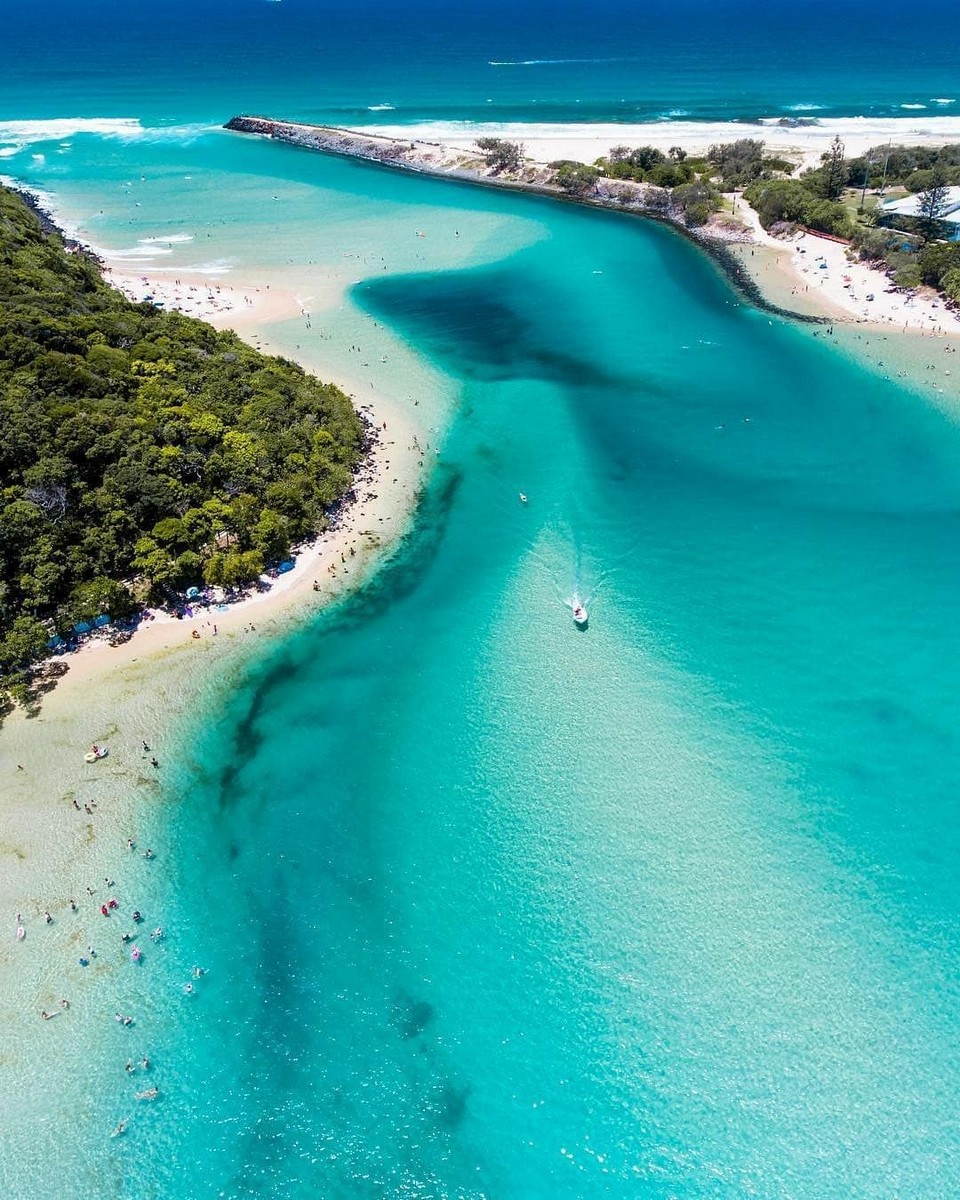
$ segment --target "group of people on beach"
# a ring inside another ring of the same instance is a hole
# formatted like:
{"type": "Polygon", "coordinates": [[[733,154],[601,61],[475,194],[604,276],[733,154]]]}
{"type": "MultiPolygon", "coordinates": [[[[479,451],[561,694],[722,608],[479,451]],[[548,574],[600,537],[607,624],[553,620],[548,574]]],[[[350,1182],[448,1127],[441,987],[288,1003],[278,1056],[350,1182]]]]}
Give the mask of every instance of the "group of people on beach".
{"type": "MultiPolygon", "coordinates": [[[[102,885],[85,885],[86,896],[92,908],[102,916],[116,919],[124,910],[115,881],[111,876],[103,876],[102,885]]],[[[71,1001],[64,995],[55,1007],[45,1007],[40,1010],[40,1018],[46,1023],[71,1010],[71,1001]]],[[[151,1061],[145,1054],[136,1060],[132,1057],[126,1058],[124,1068],[127,1075],[150,1071],[151,1061]]],[[[189,981],[181,986],[184,993],[191,995],[195,992],[198,982],[206,975],[206,970],[198,965],[191,969],[189,981]]],[[[124,1028],[136,1027],[136,1018],[132,1013],[118,1008],[112,1016],[116,1024],[124,1028]]],[[[98,951],[88,944],[77,960],[81,967],[90,968],[98,958],[98,951]]],[[[25,941],[28,919],[19,910],[16,914],[15,937],[18,942],[25,941]]],[[[135,1094],[135,1100],[148,1101],[158,1098],[159,1088],[152,1085],[135,1094]]],[[[56,927],[56,906],[51,906],[54,910],[43,910],[41,915],[45,925],[56,927]]],[[[143,921],[144,915],[138,908],[127,909],[134,928],[143,921]]],[[[166,937],[163,928],[158,924],[149,935],[155,945],[166,937]]],[[[159,765],[147,740],[141,742],[143,752],[155,766],[159,765]]],[[[111,1136],[117,1136],[127,1131],[129,1120],[125,1118],[111,1131],[111,1136]]],[[[137,850],[137,840],[132,834],[126,838],[127,853],[134,854],[137,850]]],[[[68,904],[70,914],[80,914],[83,906],[74,899],[69,899],[68,904]]],[[[137,946],[128,955],[130,960],[138,964],[145,961],[137,946]]],[[[143,860],[152,861],[157,856],[148,846],[138,854],[143,860]]],[[[120,934],[121,945],[127,949],[134,936],[129,931],[120,934]]],[[[69,941],[73,942],[82,936],[82,926],[71,934],[69,941]]],[[[86,804],[87,813],[92,812],[91,806],[86,804]]]]}

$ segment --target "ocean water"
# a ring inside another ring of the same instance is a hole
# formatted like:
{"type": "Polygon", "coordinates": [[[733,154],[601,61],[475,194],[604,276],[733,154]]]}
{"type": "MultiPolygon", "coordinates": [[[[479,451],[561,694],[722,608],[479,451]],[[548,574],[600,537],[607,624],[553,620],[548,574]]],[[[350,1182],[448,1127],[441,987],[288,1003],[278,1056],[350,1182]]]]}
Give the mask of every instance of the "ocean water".
{"type": "MultiPolygon", "coordinates": [[[[710,261],[672,231],[633,219],[382,171],[203,129],[252,80],[268,109],[305,90],[290,68],[322,41],[289,40],[287,69],[241,79],[242,62],[263,64],[267,21],[320,21],[317,10],[287,0],[260,6],[171,8],[162,27],[135,10],[109,42],[110,4],[91,6],[69,32],[86,65],[81,103],[66,58],[15,13],[19,99],[2,107],[19,125],[5,168],[38,189],[91,241],[153,271],[209,270],[291,286],[317,314],[270,331],[275,344],[409,407],[434,460],[409,538],[365,589],[224,678],[209,678],[164,760],[165,804],[151,813],[149,835],[162,871],[137,884],[168,935],[141,966],[77,979],[72,1008],[104,1017],[98,1044],[58,1042],[0,1132],[0,1181],[11,1200],[57,1197],[522,1198],[948,1197],[960,1192],[958,989],[956,597],[960,583],[960,428],[948,407],[866,371],[818,336],[743,305],[710,261]],[[148,1052],[161,1100],[137,1106],[124,1060],[148,1052]],[[568,605],[576,593],[590,608],[589,628],[577,631],[568,605]],[[81,116],[137,120],[129,125],[81,131],[81,116]],[[135,1041],[109,1019],[115,1010],[136,1012],[135,1041]],[[23,120],[72,119],[24,132],[23,120]]],[[[387,77],[453,112],[458,83],[434,64],[465,53],[448,11],[382,9],[351,53],[370,73],[315,66],[330,88],[385,103],[387,77]],[[435,27],[420,75],[382,50],[387,26],[399,46],[435,27]]],[[[484,56],[596,58],[637,15],[514,20],[493,9],[468,13],[484,56]]],[[[357,16],[326,12],[328,67],[357,16]]],[[[579,63],[594,104],[605,105],[609,67],[579,63]]],[[[768,69],[764,87],[788,104],[783,77],[768,69]]],[[[929,54],[928,84],[950,33],[929,54]]]]}
{"type": "Polygon", "coordinates": [[[841,7],[817,0],[802,7],[748,0],[716,5],[704,0],[649,0],[641,5],[620,0],[528,0],[523,5],[496,0],[451,4],[441,0],[355,0],[347,5],[296,0],[167,0],[161,11],[116,0],[49,0],[40,14],[33,4],[4,5],[0,112],[5,118],[138,117],[146,123],[222,122],[238,110],[345,124],[379,120],[587,121],[704,120],[791,116],[951,115],[960,101],[956,65],[960,43],[952,6],[939,0],[925,6],[922,20],[906,20],[899,4],[848,0],[841,7]]]}

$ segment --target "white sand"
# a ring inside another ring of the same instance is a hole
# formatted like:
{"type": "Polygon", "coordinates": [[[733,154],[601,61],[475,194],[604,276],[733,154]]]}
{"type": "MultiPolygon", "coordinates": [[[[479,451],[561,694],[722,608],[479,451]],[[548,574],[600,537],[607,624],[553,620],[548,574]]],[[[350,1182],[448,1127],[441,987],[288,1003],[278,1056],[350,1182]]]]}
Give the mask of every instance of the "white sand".
{"type": "MultiPolygon", "coordinates": [[[[124,645],[113,649],[97,639],[64,660],[69,670],[32,721],[18,712],[0,730],[0,1029],[8,1069],[0,1074],[0,1112],[19,1111],[18,1085],[32,1071],[55,1123],[58,1105],[70,1102],[57,1068],[65,1048],[95,1041],[104,1001],[105,976],[78,967],[78,957],[101,928],[98,906],[105,894],[104,877],[115,878],[129,907],[147,887],[139,854],[129,854],[126,842],[157,836],[147,800],[158,794],[159,780],[139,746],[145,735],[163,765],[171,723],[202,697],[209,680],[226,678],[265,637],[277,636],[368,574],[382,550],[404,532],[422,474],[422,452],[414,440],[419,432],[407,413],[369,391],[362,395],[376,424],[387,422],[353,506],[336,529],[299,554],[295,569],[240,605],[181,621],[159,614],[124,645]],[[86,765],[82,754],[94,740],[109,743],[112,754],[100,764],[86,765]],[[19,913],[27,935],[21,943],[14,938],[19,913]],[[40,1010],[59,1012],[55,1020],[41,1021],[40,1010]],[[69,998],[71,1008],[60,1012],[59,998],[69,998]]],[[[112,263],[112,280],[134,299],[147,297],[236,331],[270,351],[269,325],[304,313],[299,299],[279,285],[150,269],[146,275],[121,260],[112,263]]],[[[429,128],[417,134],[467,147],[483,132],[522,137],[533,158],[595,158],[616,143],[686,144],[691,150],[736,136],[765,135],[770,146],[816,156],[841,122],[822,130],[758,131],[745,126],[683,127],[677,123],[658,127],[429,128]]],[[[787,248],[762,234],[759,250],[789,265],[780,286],[806,289],[804,297],[858,319],[871,318],[893,328],[957,324],[940,310],[886,296],[877,274],[844,265],[842,246],[806,236],[787,248]],[[829,270],[820,272],[816,257],[823,254],[829,270]]],[[[960,120],[914,120],[843,132],[849,153],[891,137],[899,141],[960,138],[960,120]]],[[[343,292],[338,282],[327,296],[311,299],[312,309],[332,305],[343,292]]],[[[334,376],[334,381],[351,391],[352,380],[334,376]]]]}
{"type": "Polygon", "coordinates": [[[771,152],[794,158],[805,165],[819,165],[819,158],[837,133],[845,143],[847,157],[855,157],[871,147],[889,142],[914,145],[937,145],[960,141],[960,117],[906,117],[898,118],[841,118],[824,120],[822,124],[789,128],[777,124],[775,118],[756,123],[672,121],[640,124],[559,124],[428,122],[410,125],[373,124],[355,128],[362,132],[408,140],[420,140],[473,150],[476,138],[490,135],[524,143],[528,158],[544,163],[563,158],[591,162],[606,154],[613,145],[654,145],[665,152],[677,144],[691,153],[702,153],[713,143],[734,141],[740,138],[762,138],[771,152]]]}
{"type": "Polygon", "coordinates": [[[896,289],[883,270],[852,260],[847,245],[815,234],[799,232],[786,239],[776,239],[763,230],[754,211],[740,200],[735,215],[749,227],[755,245],[770,251],[768,256],[752,259],[748,247],[740,248],[737,255],[770,300],[786,308],[895,331],[932,336],[960,336],[960,320],[931,288],[922,288],[911,294],[896,289]],[[781,277],[776,279],[769,267],[774,266],[781,277]]]}
{"type": "Polygon", "coordinates": [[[292,294],[264,285],[241,285],[226,282],[221,276],[207,276],[177,272],[161,273],[152,268],[149,275],[120,262],[107,266],[104,273],[106,279],[133,301],[150,301],[169,311],[176,311],[209,321],[221,327],[234,327],[277,322],[296,315],[302,310],[292,294]]]}
{"type": "MultiPolygon", "coordinates": [[[[848,158],[887,142],[935,146],[960,140],[960,117],[906,117],[881,120],[863,118],[833,119],[816,125],[787,128],[772,120],[758,123],[700,123],[679,121],[636,125],[602,124],[531,125],[520,123],[433,122],[409,126],[365,125],[359,132],[409,141],[420,140],[444,151],[473,149],[478,136],[497,136],[523,142],[527,158],[542,164],[563,157],[592,163],[615,145],[652,144],[665,152],[677,144],[694,154],[705,151],[711,144],[746,137],[763,138],[770,152],[780,154],[806,166],[817,165],[835,135],[842,137],[848,158]]],[[[931,289],[919,289],[913,296],[897,292],[882,270],[849,260],[846,246],[824,237],[802,233],[787,241],[774,239],[762,229],[754,211],[743,200],[728,196],[735,203],[735,217],[749,228],[753,243],[770,251],[758,261],[741,250],[737,255],[763,289],[770,287],[772,262],[784,276],[773,284],[773,302],[799,311],[906,332],[942,335],[960,335],[960,322],[931,289]]]]}
{"type": "MultiPolygon", "coordinates": [[[[111,1014],[119,1004],[115,938],[87,969],[78,965],[88,943],[100,946],[108,928],[98,907],[112,890],[125,906],[160,907],[164,880],[162,854],[147,873],[141,855],[127,851],[127,838],[162,848],[163,814],[154,810],[173,727],[186,713],[211,702],[209,692],[223,686],[265,639],[279,637],[367,576],[381,556],[406,530],[423,473],[422,432],[402,409],[379,395],[364,381],[364,412],[379,429],[379,438],[355,485],[357,501],[344,510],[337,527],[298,552],[294,570],[264,583],[269,589],[223,611],[203,611],[181,621],[159,612],[118,648],[94,637],[82,650],[58,660],[67,671],[33,720],[18,710],[0,728],[0,1042],[5,1047],[0,1075],[0,1113],[22,1112],[22,1082],[32,1075],[31,1096],[43,1099],[43,1126],[18,1142],[18,1162],[36,1153],[40,1170],[57,1151],[57,1122],[71,1121],[95,1090],[93,1077],[109,1059],[97,1049],[113,1032],[111,1014]],[[86,764],[82,756],[94,741],[109,745],[110,755],[100,763],[86,764]],[[145,737],[161,764],[157,771],[141,749],[145,737]],[[19,915],[27,935],[21,942],[15,938],[19,915]],[[115,889],[106,889],[105,878],[116,879],[115,889]],[[42,1021],[43,1010],[57,1015],[42,1021]]],[[[282,348],[271,343],[270,326],[304,311],[298,299],[281,286],[198,277],[143,276],[115,263],[111,278],[138,299],[149,293],[221,327],[232,327],[268,353],[282,348]]],[[[349,393],[361,389],[342,374],[333,379],[349,393]]],[[[334,302],[333,295],[312,299],[311,308],[334,302]]]]}

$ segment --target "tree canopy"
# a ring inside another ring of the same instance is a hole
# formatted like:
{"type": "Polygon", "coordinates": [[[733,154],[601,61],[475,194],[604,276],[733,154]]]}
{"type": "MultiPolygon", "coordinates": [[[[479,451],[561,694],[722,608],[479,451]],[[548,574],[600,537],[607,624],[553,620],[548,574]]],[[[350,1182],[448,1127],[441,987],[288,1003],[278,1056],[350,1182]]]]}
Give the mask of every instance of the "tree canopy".
{"type": "Polygon", "coordinates": [[[250,580],[297,542],[323,529],[329,508],[348,490],[363,447],[363,428],[346,395],[281,358],[263,356],[229,332],[219,332],[201,321],[129,301],[105,283],[92,256],[66,247],[12,190],[0,187],[0,691],[42,653],[50,636],[105,612],[114,617],[130,614],[138,597],[211,582],[233,584],[250,580]]]}
{"type": "Polygon", "coordinates": [[[524,163],[524,148],[522,144],[492,137],[484,137],[477,139],[475,144],[482,153],[487,166],[496,172],[521,170],[524,163]]]}

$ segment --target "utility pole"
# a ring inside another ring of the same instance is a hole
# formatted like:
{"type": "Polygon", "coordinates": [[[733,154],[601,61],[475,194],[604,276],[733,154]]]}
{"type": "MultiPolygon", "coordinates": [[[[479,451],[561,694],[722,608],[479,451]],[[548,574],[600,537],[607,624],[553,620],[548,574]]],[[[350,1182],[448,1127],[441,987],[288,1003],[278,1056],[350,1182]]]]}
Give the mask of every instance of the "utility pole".
{"type": "Polygon", "coordinates": [[[882,195],[884,190],[888,164],[890,154],[892,146],[890,142],[888,145],[884,161],[883,174],[880,189],[880,194],[882,195]]]}

